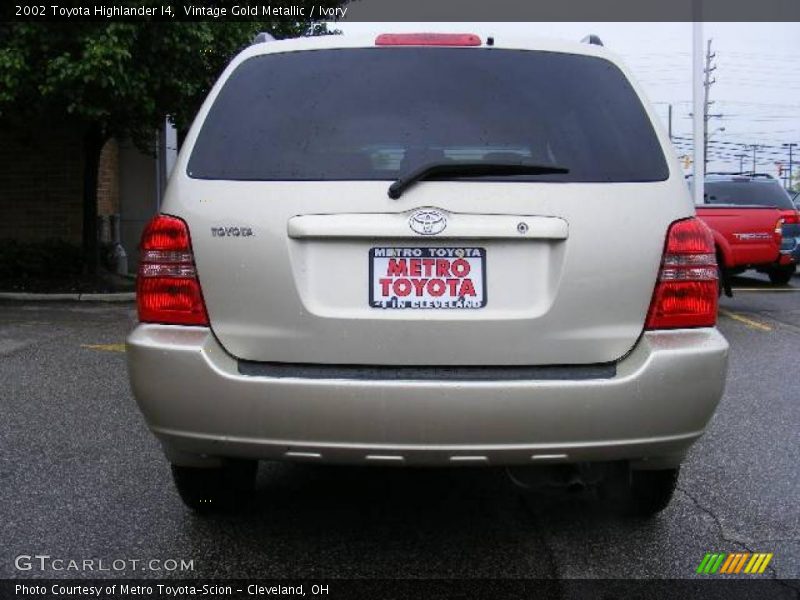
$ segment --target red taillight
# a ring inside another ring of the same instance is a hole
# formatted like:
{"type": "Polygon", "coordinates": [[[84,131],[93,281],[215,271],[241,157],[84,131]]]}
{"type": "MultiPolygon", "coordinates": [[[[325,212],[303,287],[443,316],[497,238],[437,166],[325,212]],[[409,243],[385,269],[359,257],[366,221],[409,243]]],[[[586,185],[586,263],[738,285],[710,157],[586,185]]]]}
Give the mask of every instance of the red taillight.
{"type": "Polygon", "coordinates": [[[781,217],[784,224],[800,224],[800,213],[795,210],[786,210],[781,212],[781,217]]]}
{"type": "Polygon", "coordinates": [[[140,246],[141,255],[137,281],[137,307],[140,321],[184,325],[208,325],[208,319],[195,267],[188,227],[183,220],[171,216],[157,215],[148,224],[143,233],[140,246]]]}
{"type": "Polygon", "coordinates": [[[691,218],[674,222],[669,229],[660,271],[645,325],[645,329],[664,329],[713,326],[716,322],[718,303],[718,274],[713,235],[707,226],[699,219],[691,218]]]}
{"type": "Polygon", "coordinates": [[[380,46],[481,46],[481,40],[478,35],[472,34],[428,33],[413,33],[411,34],[382,34],[378,35],[375,41],[375,45],[380,46]]]}

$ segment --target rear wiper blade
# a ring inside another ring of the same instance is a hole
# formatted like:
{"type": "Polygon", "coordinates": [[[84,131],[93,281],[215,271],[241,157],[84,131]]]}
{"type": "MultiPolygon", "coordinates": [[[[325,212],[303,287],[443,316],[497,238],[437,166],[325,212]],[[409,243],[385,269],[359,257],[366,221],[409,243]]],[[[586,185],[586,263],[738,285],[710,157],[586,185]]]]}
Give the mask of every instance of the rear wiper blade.
{"type": "Polygon", "coordinates": [[[443,161],[424,164],[399,177],[388,189],[388,196],[393,199],[398,199],[406,189],[419,181],[440,176],[461,177],[503,176],[551,174],[564,174],[569,172],[568,168],[556,165],[540,164],[517,161],[476,161],[472,162],[458,161],[443,161]]]}

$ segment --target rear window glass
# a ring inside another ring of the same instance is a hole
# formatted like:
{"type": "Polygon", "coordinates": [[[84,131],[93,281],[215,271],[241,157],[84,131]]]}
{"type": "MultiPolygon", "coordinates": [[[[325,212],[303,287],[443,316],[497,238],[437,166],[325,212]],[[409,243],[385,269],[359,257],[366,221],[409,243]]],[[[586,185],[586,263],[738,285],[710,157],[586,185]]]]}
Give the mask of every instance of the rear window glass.
{"type": "Polygon", "coordinates": [[[788,194],[777,181],[756,181],[745,179],[740,181],[706,182],[704,195],[706,204],[762,205],[784,209],[794,209],[788,194]]]}
{"type": "Polygon", "coordinates": [[[528,175],[486,179],[587,182],[659,181],[670,175],[658,139],[636,93],[620,70],[608,61],[599,58],[559,53],[493,49],[423,48],[364,48],[298,52],[263,55],[246,60],[230,76],[207,115],[188,163],[188,175],[195,178],[238,180],[392,180],[424,163],[445,161],[526,161],[569,168],[568,174],[528,175]]]}

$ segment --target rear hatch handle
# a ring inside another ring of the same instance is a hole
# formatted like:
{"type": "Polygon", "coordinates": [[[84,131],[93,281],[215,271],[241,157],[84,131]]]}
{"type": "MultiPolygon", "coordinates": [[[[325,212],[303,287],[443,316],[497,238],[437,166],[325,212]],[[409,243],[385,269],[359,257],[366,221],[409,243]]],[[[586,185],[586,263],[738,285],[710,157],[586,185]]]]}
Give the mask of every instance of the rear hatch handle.
{"type": "Polygon", "coordinates": [[[289,219],[287,229],[288,237],[295,239],[375,239],[380,238],[403,239],[495,239],[518,240],[547,240],[558,241],[567,239],[569,231],[568,222],[560,217],[536,215],[511,215],[450,213],[439,209],[428,207],[401,213],[371,213],[316,215],[299,215],[289,219]],[[419,210],[434,210],[440,212],[446,220],[446,227],[434,235],[421,234],[412,229],[410,221],[419,210]]]}

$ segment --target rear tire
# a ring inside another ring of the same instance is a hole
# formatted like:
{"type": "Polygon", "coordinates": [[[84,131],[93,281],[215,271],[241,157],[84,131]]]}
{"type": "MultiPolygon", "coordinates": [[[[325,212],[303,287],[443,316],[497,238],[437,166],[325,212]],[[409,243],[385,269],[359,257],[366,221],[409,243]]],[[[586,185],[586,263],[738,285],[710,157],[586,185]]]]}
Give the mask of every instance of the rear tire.
{"type": "Polygon", "coordinates": [[[790,281],[795,272],[796,268],[795,264],[788,267],[777,267],[767,272],[769,278],[772,284],[779,285],[787,285],[790,281]]]}
{"type": "Polygon", "coordinates": [[[226,511],[239,506],[254,487],[258,463],[254,460],[237,460],[227,462],[221,467],[202,468],[171,465],[173,481],[184,504],[198,513],[206,513],[226,511]]]}
{"type": "Polygon", "coordinates": [[[676,487],[680,469],[675,467],[674,469],[652,470],[633,470],[630,474],[630,504],[628,512],[633,516],[648,518],[653,517],[667,507],[673,497],[676,487]]]}
{"type": "Polygon", "coordinates": [[[664,509],[670,502],[675,490],[680,468],[649,470],[633,470],[627,463],[613,463],[609,468],[599,490],[601,500],[607,509],[613,513],[631,517],[649,518],[654,516],[664,509]]]}

